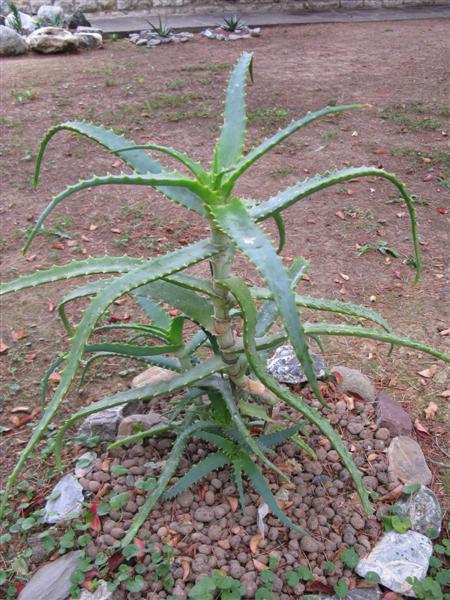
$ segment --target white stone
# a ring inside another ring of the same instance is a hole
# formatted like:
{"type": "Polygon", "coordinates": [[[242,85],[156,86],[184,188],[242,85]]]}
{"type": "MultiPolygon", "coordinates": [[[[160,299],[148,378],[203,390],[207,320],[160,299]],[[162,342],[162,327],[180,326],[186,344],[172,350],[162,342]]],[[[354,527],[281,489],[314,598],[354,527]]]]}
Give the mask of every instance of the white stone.
{"type": "Polygon", "coordinates": [[[66,600],[70,595],[70,591],[72,587],[71,576],[77,568],[83,551],[78,550],[70,552],[52,562],[48,563],[38,570],[19,594],[16,600],[66,600]]]}
{"type": "Polygon", "coordinates": [[[76,37],[68,31],[61,28],[53,27],[44,27],[34,32],[26,39],[30,49],[38,53],[49,54],[78,50],[78,41],[76,37]]]}
{"type": "Polygon", "coordinates": [[[64,13],[61,7],[48,5],[42,5],[39,9],[37,13],[37,17],[40,22],[43,25],[62,26],[64,22],[64,13]]]}
{"type": "Polygon", "coordinates": [[[151,429],[156,426],[167,422],[167,418],[157,413],[150,412],[152,413],[130,415],[124,418],[119,424],[117,438],[119,440],[132,435],[135,427],[139,427],[140,430],[146,431],[151,429]]]}
{"type": "Polygon", "coordinates": [[[412,530],[402,534],[392,531],[385,534],[368,555],[359,562],[355,570],[357,574],[363,577],[369,572],[374,572],[379,575],[381,584],[393,591],[408,596],[415,596],[411,584],[406,581],[409,577],[421,580],[425,579],[433,549],[432,542],[425,536],[412,530]]]}
{"type": "Polygon", "coordinates": [[[102,35],[103,34],[103,30],[101,28],[93,27],[82,26],[78,26],[76,29],[76,33],[94,33],[102,35]]]}
{"type": "Polygon", "coordinates": [[[62,520],[76,516],[81,512],[82,504],[84,498],[82,486],[74,476],[70,475],[66,475],[59,481],[53,489],[49,499],[45,505],[44,514],[44,521],[47,523],[55,523],[62,520]]]}
{"type": "Polygon", "coordinates": [[[87,590],[83,590],[80,596],[79,595],[79,600],[112,600],[113,597],[112,592],[109,591],[106,582],[101,579],[97,588],[94,592],[90,592],[87,590]]]}
{"type": "MultiPolygon", "coordinates": [[[[28,33],[32,32],[36,30],[37,26],[36,22],[27,14],[19,11],[19,16],[21,21],[22,31],[24,33],[28,33]]],[[[13,22],[14,24],[15,20],[13,13],[9,13],[5,19],[5,26],[9,27],[14,29],[13,22]]]]}
{"type": "Polygon", "coordinates": [[[442,519],[442,512],[438,501],[434,493],[428,488],[422,485],[417,493],[402,496],[396,505],[398,514],[409,517],[412,524],[412,530],[416,531],[433,539],[437,537],[441,531],[442,519]],[[430,535],[434,532],[434,535],[430,535]]]}
{"type": "Polygon", "coordinates": [[[75,466],[74,473],[76,478],[79,479],[86,476],[93,468],[95,459],[97,458],[97,454],[94,452],[86,452],[77,458],[77,462],[75,466]]]}
{"type": "Polygon", "coordinates": [[[26,43],[24,39],[14,30],[6,26],[0,25],[0,56],[10,56],[23,54],[27,52],[28,48],[26,43]]]}

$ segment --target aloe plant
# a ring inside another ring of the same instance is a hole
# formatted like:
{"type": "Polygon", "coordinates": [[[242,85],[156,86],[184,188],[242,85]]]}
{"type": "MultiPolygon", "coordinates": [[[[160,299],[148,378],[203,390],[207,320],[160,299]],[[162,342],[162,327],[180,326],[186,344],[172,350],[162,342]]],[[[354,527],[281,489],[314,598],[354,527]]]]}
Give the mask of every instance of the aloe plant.
{"type": "Polygon", "coordinates": [[[381,177],[391,182],[399,191],[409,211],[418,279],[421,267],[413,202],[402,183],[392,174],[374,167],[354,167],[320,174],[289,187],[264,202],[248,201],[233,195],[236,180],[258,160],[291,135],[324,116],[362,107],[355,105],[327,107],[295,121],[245,154],[246,116],[245,96],[247,72],[252,75],[252,54],[244,53],[233,69],[226,94],[224,121],[209,170],[180,151],[155,144],[135,145],[116,133],[86,122],[65,122],[50,129],[41,145],[36,164],[35,186],[48,142],[60,131],[74,132],[93,141],[124,160],[132,172],[91,178],[76,183],[54,197],[37,221],[27,241],[26,250],[54,208],[77,192],[94,186],[125,185],[151,186],[177,205],[196,213],[209,225],[210,237],[164,255],[150,258],[112,257],[90,258],[26,275],[0,286],[1,295],[39,285],[99,274],[102,278],[69,292],[57,307],[70,340],[70,349],[56,359],[44,375],[44,383],[53,370],[63,364],[60,382],[44,412],[7,483],[2,500],[2,510],[24,464],[57,415],[59,407],[86,368],[105,357],[120,356],[173,371],[172,378],[109,396],[74,412],[55,433],[54,448],[57,466],[61,464],[61,449],[65,432],[82,418],[99,411],[125,403],[156,398],[184,390],[185,394],[168,404],[169,423],[115,442],[113,446],[141,441],[146,437],[173,432],[176,438],[160,475],[122,543],[128,545],[160,497],[169,497],[214,469],[230,464],[242,497],[242,473],[246,476],[276,514],[288,525],[295,527],[278,508],[263,475],[263,468],[273,469],[280,477],[287,478],[272,461],[271,445],[290,438],[311,455],[313,451],[297,432],[299,419],[311,422],[328,438],[351,475],[365,510],[370,513],[372,508],[360,474],[344,444],[325,416],[266,372],[264,353],[287,341],[292,344],[317,398],[324,403],[313,369],[308,340],[329,336],[356,336],[414,348],[450,363],[450,357],[427,345],[393,333],[381,315],[368,308],[345,302],[301,295],[295,290],[308,265],[303,258],[296,259],[290,269],[285,269],[280,254],[286,237],[282,210],[320,190],[357,177],[381,177]],[[212,442],[218,449],[169,489],[187,442],[193,436],[212,442]],[[128,293],[146,314],[149,321],[124,324],[101,325],[101,317],[113,302],[128,293]],[[251,286],[233,276],[233,265],[237,251],[244,255],[258,269],[266,287],[251,286]],[[298,311],[304,307],[356,319],[360,324],[304,323],[298,311]],[[82,297],[92,299],[74,328],[66,314],[66,305],[82,297]],[[175,158],[190,174],[185,175],[167,169],[144,151],[149,150],[175,158]],[[277,249],[260,225],[272,217],[280,231],[277,249]],[[192,265],[209,261],[211,274],[209,278],[196,277],[186,270],[192,265]],[[272,407],[282,401],[292,409],[278,424],[272,414],[272,407]],[[99,331],[110,336],[105,343],[92,338],[99,331]],[[162,305],[179,309],[180,314],[172,318],[162,305]],[[243,322],[243,336],[235,334],[235,321],[243,322]],[[268,422],[273,428],[272,438],[261,431],[268,422]],[[195,333],[183,331],[187,321],[196,326],[195,333]],[[129,333],[128,341],[123,342],[123,333],[129,333]],[[261,435],[253,437],[255,427],[261,435]]]}

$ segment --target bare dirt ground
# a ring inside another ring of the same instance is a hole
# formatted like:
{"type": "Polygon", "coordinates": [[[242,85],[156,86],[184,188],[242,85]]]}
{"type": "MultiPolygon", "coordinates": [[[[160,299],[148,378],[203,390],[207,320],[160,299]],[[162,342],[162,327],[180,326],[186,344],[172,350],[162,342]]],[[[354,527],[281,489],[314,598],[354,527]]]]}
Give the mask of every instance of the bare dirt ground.
{"type": "MultiPolygon", "coordinates": [[[[432,21],[322,25],[266,29],[261,38],[228,44],[197,38],[185,45],[170,45],[151,50],[136,47],[127,41],[107,42],[105,50],[61,56],[6,59],[1,60],[1,269],[3,281],[54,263],[60,264],[89,255],[149,255],[175,248],[205,234],[205,225],[150,190],[95,188],[74,196],[57,209],[25,257],[20,252],[28,229],[52,196],[80,178],[121,170],[120,161],[88,142],[62,133],[50,143],[36,194],[30,183],[39,142],[48,128],[60,121],[82,119],[113,127],[137,142],[154,142],[179,148],[204,163],[209,160],[220,121],[224,89],[230,68],[244,49],[255,52],[255,83],[248,88],[249,147],[294,118],[329,104],[363,102],[373,107],[322,120],[297,134],[249,171],[237,190],[245,197],[262,199],[316,172],[352,165],[379,165],[399,175],[416,199],[424,272],[419,286],[413,287],[413,272],[406,259],[413,252],[407,213],[394,188],[382,180],[360,180],[320,193],[313,199],[290,208],[287,214],[288,244],[283,254],[288,259],[301,254],[310,262],[310,278],[300,286],[304,293],[359,302],[378,309],[398,331],[445,351],[449,338],[441,333],[450,327],[448,264],[450,173],[449,141],[448,22],[432,21]],[[357,258],[357,248],[382,238],[401,255],[397,259],[374,251],[357,258]]],[[[54,307],[68,285],[36,289],[7,297],[1,311],[3,399],[0,408],[2,471],[8,473],[39,414],[39,379],[54,355],[68,345],[54,307]]],[[[325,341],[328,363],[358,367],[373,379],[378,388],[393,394],[432,434],[423,440],[434,460],[445,460],[434,441],[445,447],[445,418],[449,399],[439,396],[449,387],[447,367],[427,356],[401,349],[388,358],[385,345],[341,339],[325,341]],[[434,419],[426,422],[423,411],[431,400],[439,407],[434,419]],[[417,372],[436,364],[435,377],[426,379],[417,372]]],[[[71,409],[127,385],[127,380],[97,372],[81,396],[70,398],[71,409]]],[[[45,470],[53,467],[35,459],[27,473],[30,485],[43,485],[45,470]]],[[[445,503],[444,470],[430,463],[435,475],[433,486],[445,503]]],[[[132,303],[113,308],[115,318],[126,318],[132,303]]],[[[256,278],[242,260],[241,274],[256,278]]],[[[126,368],[116,362],[113,373],[126,368]]]]}

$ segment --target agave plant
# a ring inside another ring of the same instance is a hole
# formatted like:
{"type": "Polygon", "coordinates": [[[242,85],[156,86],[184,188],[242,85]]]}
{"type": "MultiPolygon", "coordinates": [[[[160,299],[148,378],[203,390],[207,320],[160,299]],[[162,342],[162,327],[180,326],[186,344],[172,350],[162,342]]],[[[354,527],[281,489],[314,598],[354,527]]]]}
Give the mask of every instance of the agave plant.
{"type": "Polygon", "coordinates": [[[150,26],[152,31],[158,35],[160,37],[166,37],[170,36],[173,32],[172,28],[165,22],[162,21],[161,17],[159,17],[158,24],[156,25],[149,21],[147,21],[150,26]]]}
{"type": "Polygon", "coordinates": [[[128,545],[161,496],[171,497],[209,472],[227,464],[231,466],[242,499],[242,473],[285,524],[296,527],[278,508],[261,470],[266,467],[287,478],[271,460],[271,446],[287,439],[294,440],[311,455],[313,451],[298,434],[298,419],[309,421],[327,437],[351,475],[365,511],[372,512],[368,493],[342,440],[323,414],[273,378],[265,369],[264,353],[289,340],[304,368],[309,383],[317,398],[323,402],[313,369],[307,338],[315,336],[356,336],[414,348],[450,363],[450,357],[424,344],[393,333],[383,318],[371,309],[350,303],[301,295],[295,290],[307,264],[301,257],[285,270],[280,254],[285,236],[282,210],[320,190],[359,177],[381,177],[393,183],[407,204],[411,222],[417,277],[421,269],[413,202],[401,182],[394,175],[375,167],[353,167],[320,174],[289,187],[264,202],[246,201],[232,194],[237,181],[256,161],[303,127],[324,116],[360,107],[356,105],[327,107],[295,121],[244,154],[246,127],[245,89],[248,70],[252,74],[252,54],[244,53],[233,69],[226,94],[223,126],[216,144],[210,171],[178,150],[155,144],[137,146],[111,131],[85,122],[65,122],[50,129],[42,142],[36,163],[35,186],[48,142],[60,131],[74,132],[96,142],[125,161],[133,171],[83,180],[55,196],[37,221],[27,241],[25,251],[53,209],[78,191],[98,186],[119,185],[151,186],[176,204],[201,216],[209,226],[209,237],[175,251],[147,259],[109,256],[78,261],[23,276],[0,287],[2,295],[46,283],[99,274],[102,278],[70,292],[62,300],[58,309],[70,340],[70,350],[54,362],[45,375],[63,363],[60,382],[10,476],[2,500],[2,509],[27,459],[54,420],[60,406],[84,368],[103,357],[120,356],[171,370],[173,377],[143,387],[114,394],[75,411],[55,434],[54,451],[58,467],[61,463],[61,450],[64,433],[80,420],[96,412],[126,403],[159,398],[183,391],[171,402],[169,422],[112,444],[129,444],[148,436],[170,432],[176,436],[165,466],[122,542],[128,545]],[[149,322],[103,325],[99,321],[113,302],[125,294],[131,295],[149,317],[149,322]],[[168,490],[188,441],[193,436],[214,444],[217,449],[168,490]],[[232,273],[236,252],[245,256],[258,270],[266,287],[250,286],[232,273]],[[304,307],[362,321],[365,324],[303,323],[298,312],[304,307]],[[67,304],[83,297],[92,298],[75,328],[65,313],[67,304]],[[167,170],[145,150],[162,153],[178,160],[190,175],[167,170]],[[276,249],[261,225],[271,217],[279,230],[279,243],[276,249]],[[210,264],[210,277],[193,276],[188,267],[205,261],[210,264]],[[282,401],[290,408],[281,421],[273,423],[272,407],[282,401]],[[117,329],[123,337],[100,343],[92,339],[94,333],[107,330],[111,336],[117,329]],[[162,305],[179,309],[180,314],[172,318],[162,305]],[[184,326],[187,321],[196,326],[196,332],[185,333],[184,326]],[[261,431],[267,421],[272,421],[272,434],[261,431]],[[242,335],[236,335],[236,320],[242,324],[242,335]],[[132,336],[124,343],[124,330],[132,336]],[[260,436],[253,436],[255,426],[260,436]]]}
{"type": "Polygon", "coordinates": [[[233,32],[238,31],[247,27],[240,17],[236,15],[233,16],[224,17],[223,22],[219,27],[226,31],[233,32]]]}

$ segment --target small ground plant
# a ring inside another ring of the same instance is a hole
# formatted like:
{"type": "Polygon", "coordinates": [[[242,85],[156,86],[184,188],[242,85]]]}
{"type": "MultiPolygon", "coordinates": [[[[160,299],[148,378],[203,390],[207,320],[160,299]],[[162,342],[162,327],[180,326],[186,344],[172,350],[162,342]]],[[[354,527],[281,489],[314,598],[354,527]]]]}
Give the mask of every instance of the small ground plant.
{"type": "Polygon", "coordinates": [[[87,367],[105,358],[120,356],[173,371],[173,376],[139,388],[114,394],[75,411],[52,436],[56,464],[61,467],[61,448],[66,431],[89,415],[121,404],[176,395],[169,403],[170,421],[114,443],[127,444],[160,434],[174,433],[174,442],[158,478],[146,482],[147,497],[121,543],[123,548],[129,545],[159,499],[171,497],[214,470],[229,464],[243,505],[243,474],[284,524],[298,529],[279,508],[263,474],[263,467],[272,469],[284,480],[287,476],[272,462],[273,446],[293,437],[309,454],[314,451],[298,436],[301,418],[311,422],[327,437],[351,475],[365,511],[372,512],[368,493],[362,483],[361,475],[337,432],[323,414],[270,376],[265,367],[265,354],[289,340],[302,364],[311,387],[319,401],[325,405],[314,372],[307,339],[325,336],[356,336],[406,346],[449,362],[450,357],[424,344],[394,333],[382,317],[372,310],[355,304],[300,295],[295,289],[307,266],[305,259],[297,258],[289,269],[285,269],[280,254],[286,237],[282,211],[320,190],[359,177],[381,177],[391,182],[405,201],[411,221],[417,276],[421,272],[414,204],[401,182],[392,174],[375,167],[352,167],[320,174],[289,187],[264,202],[245,200],[233,194],[237,180],[259,159],[298,130],[324,116],[360,107],[359,105],[327,107],[295,121],[244,154],[246,124],[245,89],[248,70],[252,74],[252,54],[244,53],[232,71],[226,97],[223,126],[216,145],[210,171],[178,150],[155,144],[137,146],[115,133],[87,122],[67,122],[53,127],[44,138],[36,161],[35,186],[46,147],[56,133],[66,130],[86,137],[123,159],[132,172],[96,177],[79,182],[55,196],[40,216],[27,241],[25,251],[41,229],[47,216],[61,203],[78,191],[98,186],[121,185],[151,186],[176,204],[201,216],[209,228],[209,237],[166,254],[150,258],[108,256],[77,261],[18,278],[1,286],[2,295],[39,285],[99,274],[100,278],[69,292],[62,300],[58,309],[70,340],[70,349],[47,369],[46,378],[60,365],[64,367],[57,387],[7,483],[2,500],[2,511],[25,463],[41,439],[52,429],[60,406],[87,367]],[[144,322],[101,324],[102,317],[113,303],[126,294],[132,296],[149,318],[144,322]],[[191,437],[202,438],[217,448],[170,488],[170,483],[191,437]],[[233,275],[233,265],[238,251],[254,265],[265,282],[265,287],[251,286],[233,275]],[[298,314],[302,307],[344,316],[365,323],[356,325],[328,322],[304,323],[298,314]],[[92,298],[75,328],[65,312],[68,304],[81,298],[92,298]],[[176,159],[187,174],[167,170],[144,150],[162,153],[176,159]],[[276,248],[261,225],[271,217],[280,232],[276,248]],[[271,409],[282,401],[292,410],[277,424],[271,409]],[[204,262],[209,263],[210,277],[194,276],[188,267],[204,262]]]}

